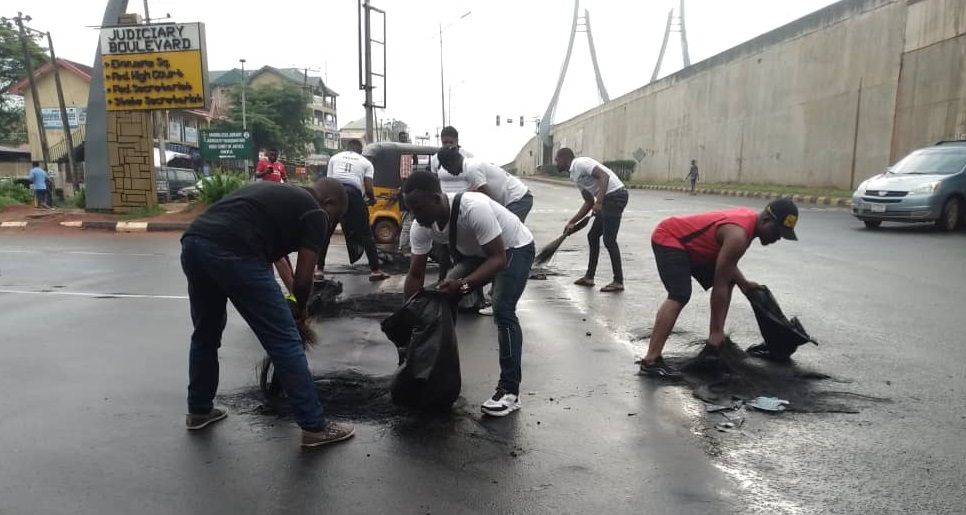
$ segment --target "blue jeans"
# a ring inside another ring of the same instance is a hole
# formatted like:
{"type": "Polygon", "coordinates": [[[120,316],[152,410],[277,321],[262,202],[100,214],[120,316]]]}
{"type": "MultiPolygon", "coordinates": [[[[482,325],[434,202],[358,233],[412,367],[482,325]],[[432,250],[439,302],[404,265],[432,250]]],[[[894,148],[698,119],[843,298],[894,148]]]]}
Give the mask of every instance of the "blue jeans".
{"type": "MultiPolygon", "coordinates": [[[[535,255],[535,245],[531,243],[523,247],[506,250],[507,265],[505,269],[495,276],[493,299],[494,320],[497,327],[500,352],[499,360],[501,371],[498,387],[510,393],[519,394],[519,389],[522,378],[522,359],[523,333],[516,312],[517,304],[526,287],[535,255]]],[[[453,278],[461,278],[473,272],[484,260],[480,258],[466,258],[454,267],[449,276],[453,278]]]]}
{"type": "Polygon", "coordinates": [[[533,206],[533,195],[528,191],[526,195],[504,207],[519,218],[521,222],[525,222],[528,214],[531,210],[533,206]]]}
{"type": "Polygon", "coordinates": [[[302,429],[317,430],[325,428],[326,420],[295,321],[275,277],[272,266],[254,257],[240,256],[211,241],[195,236],[186,236],[182,242],[181,263],[187,279],[193,327],[189,356],[188,410],[193,414],[204,414],[211,411],[219,380],[218,350],[227,320],[226,304],[229,299],[250,326],[269,356],[286,394],[291,402],[295,420],[302,429]]]}

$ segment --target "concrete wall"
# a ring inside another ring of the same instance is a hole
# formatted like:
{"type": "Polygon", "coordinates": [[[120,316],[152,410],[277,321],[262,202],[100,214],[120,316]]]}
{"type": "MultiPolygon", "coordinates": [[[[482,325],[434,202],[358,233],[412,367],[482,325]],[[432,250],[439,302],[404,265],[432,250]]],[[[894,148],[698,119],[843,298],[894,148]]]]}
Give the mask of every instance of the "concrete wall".
{"type": "MultiPolygon", "coordinates": [[[[704,181],[781,184],[849,188],[884,168],[906,149],[939,139],[937,135],[963,124],[963,66],[964,0],[844,0],[557,125],[554,129],[554,150],[564,145],[601,160],[632,159],[638,149],[644,153],[635,173],[635,180],[664,181],[684,178],[691,159],[698,159],[704,181]],[[916,81],[926,83],[929,94],[909,85],[916,81]],[[931,105],[932,114],[924,114],[921,105],[931,105]],[[909,110],[905,119],[897,114],[903,109],[909,110]],[[934,119],[941,110],[943,123],[934,119]],[[900,88],[900,74],[907,84],[900,88]]],[[[535,140],[523,147],[515,162],[516,169],[531,173],[535,140]]]]}
{"type": "Polygon", "coordinates": [[[939,140],[966,137],[966,44],[966,0],[925,0],[910,4],[905,33],[906,44],[901,66],[899,91],[895,114],[895,128],[892,144],[892,157],[897,159],[916,148],[939,140]]]}

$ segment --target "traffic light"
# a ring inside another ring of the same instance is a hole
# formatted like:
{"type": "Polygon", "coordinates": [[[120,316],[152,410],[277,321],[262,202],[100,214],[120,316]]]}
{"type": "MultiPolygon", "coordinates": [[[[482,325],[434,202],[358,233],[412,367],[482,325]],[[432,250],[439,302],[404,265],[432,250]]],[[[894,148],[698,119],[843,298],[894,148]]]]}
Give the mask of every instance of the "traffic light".
{"type": "Polygon", "coordinates": [[[522,116],[520,116],[520,122],[519,122],[521,127],[525,126],[524,125],[524,117],[522,116]]]}
{"type": "Polygon", "coordinates": [[[499,126],[500,126],[501,121],[501,117],[502,116],[498,115],[496,117],[496,125],[499,126]]]}

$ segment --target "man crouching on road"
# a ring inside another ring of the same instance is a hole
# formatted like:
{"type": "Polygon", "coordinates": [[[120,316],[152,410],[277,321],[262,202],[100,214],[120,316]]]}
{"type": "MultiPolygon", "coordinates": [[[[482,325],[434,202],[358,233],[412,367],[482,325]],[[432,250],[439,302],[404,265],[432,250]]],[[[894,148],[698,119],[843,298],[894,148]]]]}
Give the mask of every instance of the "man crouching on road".
{"type": "Polygon", "coordinates": [[[746,294],[757,285],[747,280],[738,268],[738,262],[756,237],[764,245],[768,245],[781,239],[798,240],[794,230],[798,217],[798,207],[788,199],[780,199],[769,203],[761,213],[747,208],[738,208],[694,215],[667,218],[658,224],[652,235],[652,246],[660,277],[668,293],[668,297],[658,310],[647,353],[640,363],[640,371],[644,374],[671,379],[681,378],[680,372],[667,365],[662,358],[662,351],[680,313],[691,297],[691,277],[695,278],[705,290],[711,288],[711,302],[709,350],[718,351],[725,340],[724,328],[734,285],[746,294]]]}
{"type": "Polygon", "coordinates": [[[526,287],[535,252],[533,236],[524,224],[511,212],[482,193],[443,194],[437,174],[417,171],[409,177],[404,188],[406,201],[417,223],[411,230],[411,265],[404,286],[404,294],[408,299],[423,288],[427,258],[433,243],[450,243],[450,230],[455,229],[454,267],[437,287],[440,292],[455,294],[468,292],[494,280],[494,316],[498,331],[501,375],[494,395],[482,404],[481,409],[485,415],[504,416],[520,408],[519,389],[522,376],[521,361],[523,334],[516,312],[516,306],[526,287]]]}
{"type": "Polygon", "coordinates": [[[346,192],[337,180],[325,178],[308,188],[266,181],[243,187],[214,204],[191,224],[182,237],[182,267],[187,278],[191,313],[194,329],[190,344],[187,429],[199,430],[226,417],[226,410],[212,406],[219,380],[218,350],[227,319],[226,304],[229,299],[252,329],[269,356],[293,408],[295,420],[302,429],[301,446],[314,447],[347,439],[355,433],[352,427],[327,421],[309,368],[296,322],[273,273],[272,263],[280,263],[292,252],[298,252],[292,292],[296,299],[299,321],[306,319],[306,305],[312,291],[314,270],[319,255],[327,249],[332,231],[346,211],[346,192]]]}

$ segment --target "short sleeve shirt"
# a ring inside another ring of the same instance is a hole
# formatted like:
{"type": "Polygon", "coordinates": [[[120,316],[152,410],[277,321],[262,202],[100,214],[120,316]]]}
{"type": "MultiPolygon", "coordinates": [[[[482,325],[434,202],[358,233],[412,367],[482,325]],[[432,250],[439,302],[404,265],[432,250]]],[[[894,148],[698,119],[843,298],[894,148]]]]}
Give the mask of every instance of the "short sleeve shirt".
{"type": "Polygon", "coordinates": [[[597,196],[598,190],[597,182],[592,173],[597,166],[608,175],[608,187],[606,194],[612,193],[625,187],[622,182],[612,170],[593,159],[588,157],[578,157],[573,160],[569,171],[571,179],[575,182],[578,188],[589,193],[593,196],[597,196]]]}
{"type": "Polygon", "coordinates": [[[197,236],[213,241],[242,256],[257,257],[267,263],[271,263],[303,247],[322,254],[329,245],[329,219],[313,195],[299,186],[263,181],[239,188],[211,206],[194,221],[185,232],[183,236],[197,236]]]}
{"type": "MultiPolygon", "coordinates": [[[[533,242],[532,233],[515,215],[484,194],[472,192],[467,192],[461,197],[460,210],[457,220],[457,250],[464,255],[469,256],[486,257],[482,247],[501,235],[506,249],[523,247],[533,242]]],[[[435,223],[431,228],[414,224],[410,233],[411,252],[415,255],[425,255],[429,253],[433,243],[449,244],[449,227],[439,228],[435,223]]],[[[447,194],[451,207],[456,194],[447,194]]]]}
{"type": "Polygon", "coordinates": [[[327,177],[335,179],[344,185],[348,185],[362,191],[364,190],[364,179],[374,177],[374,168],[371,162],[365,157],[360,154],[349,151],[345,151],[337,154],[329,159],[327,170],[327,177]]]}

